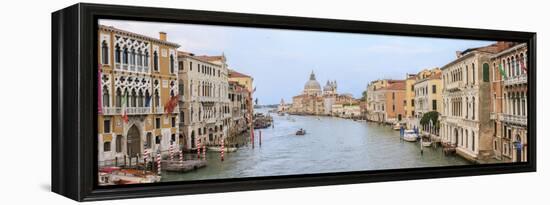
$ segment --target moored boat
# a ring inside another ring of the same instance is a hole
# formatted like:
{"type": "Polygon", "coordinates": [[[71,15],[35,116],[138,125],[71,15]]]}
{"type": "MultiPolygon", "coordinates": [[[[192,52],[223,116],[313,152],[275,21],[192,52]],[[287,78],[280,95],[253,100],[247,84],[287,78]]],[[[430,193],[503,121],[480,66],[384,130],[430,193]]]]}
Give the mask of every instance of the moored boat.
{"type": "Polygon", "coordinates": [[[399,123],[395,123],[392,128],[394,129],[392,130],[400,130],[401,128],[401,124],[399,123]]]}
{"type": "Polygon", "coordinates": [[[413,142],[417,141],[418,136],[415,132],[414,130],[405,130],[403,138],[406,141],[413,142]]]}
{"type": "MultiPolygon", "coordinates": [[[[210,151],[219,152],[222,150],[220,146],[210,146],[206,148],[208,149],[206,150],[210,151]]],[[[238,149],[237,148],[233,147],[224,147],[224,152],[234,152],[238,149]]]]}
{"type": "Polygon", "coordinates": [[[119,167],[104,167],[99,170],[99,181],[100,185],[111,185],[128,184],[132,184],[151,183],[160,182],[161,177],[152,172],[134,169],[123,169],[119,167]]]}

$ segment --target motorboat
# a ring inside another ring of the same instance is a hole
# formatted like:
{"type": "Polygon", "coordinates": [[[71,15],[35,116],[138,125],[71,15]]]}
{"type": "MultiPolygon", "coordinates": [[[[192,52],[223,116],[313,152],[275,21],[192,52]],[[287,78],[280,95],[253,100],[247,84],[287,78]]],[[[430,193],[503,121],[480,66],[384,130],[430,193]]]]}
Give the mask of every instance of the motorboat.
{"type": "MultiPolygon", "coordinates": [[[[209,146],[207,147],[208,151],[219,152],[223,149],[219,146],[209,146]]],[[[238,149],[237,148],[233,147],[224,147],[224,152],[234,152],[238,149]]]]}
{"type": "Polygon", "coordinates": [[[405,130],[403,138],[406,141],[413,142],[417,141],[418,137],[418,136],[415,132],[414,130],[405,130]]]}
{"type": "Polygon", "coordinates": [[[161,177],[152,172],[134,169],[122,169],[118,167],[104,167],[99,170],[99,185],[111,185],[116,184],[114,185],[125,184],[132,184],[151,183],[160,182],[161,177]]]}
{"type": "Polygon", "coordinates": [[[392,128],[394,130],[400,130],[401,128],[401,124],[399,123],[395,123],[392,128]]]}
{"type": "Polygon", "coordinates": [[[306,133],[306,131],[302,129],[301,129],[297,131],[296,134],[297,135],[305,135],[306,133]]]}

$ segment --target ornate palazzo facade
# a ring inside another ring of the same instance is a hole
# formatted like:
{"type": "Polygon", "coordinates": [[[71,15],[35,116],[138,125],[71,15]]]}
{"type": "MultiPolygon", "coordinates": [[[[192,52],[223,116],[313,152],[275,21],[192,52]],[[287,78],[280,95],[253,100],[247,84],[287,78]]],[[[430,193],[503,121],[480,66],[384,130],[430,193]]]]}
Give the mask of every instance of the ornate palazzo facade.
{"type": "Polygon", "coordinates": [[[523,43],[510,48],[498,53],[491,59],[492,63],[491,75],[492,79],[491,91],[492,103],[490,116],[494,124],[493,137],[493,150],[496,158],[505,161],[511,161],[516,162],[523,161],[527,161],[527,119],[528,113],[527,98],[528,94],[527,73],[527,45],[523,43]]]}
{"type": "Polygon", "coordinates": [[[161,32],[158,39],[110,27],[100,25],[98,32],[98,46],[100,67],[101,71],[98,77],[100,78],[98,83],[101,109],[98,115],[98,142],[99,166],[111,165],[117,162],[122,163],[125,158],[134,158],[142,155],[146,149],[150,153],[165,152],[171,144],[176,145],[180,142],[178,137],[177,112],[172,112],[164,107],[179,94],[177,77],[178,71],[176,49],[180,46],[167,41],[166,33],[161,32]]]}
{"type": "Polygon", "coordinates": [[[196,56],[191,53],[179,52],[179,64],[182,68],[180,72],[179,82],[182,93],[179,100],[181,118],[180,123],[181,134],[184,139],[184,147],[189,150],[196,148],[197,143],[204,145],[219,145],[222,139],[226,139],[228,132],[228,127],[231,119],[230,102],[229,97],[228,71],[225,56],[196,56]]]}

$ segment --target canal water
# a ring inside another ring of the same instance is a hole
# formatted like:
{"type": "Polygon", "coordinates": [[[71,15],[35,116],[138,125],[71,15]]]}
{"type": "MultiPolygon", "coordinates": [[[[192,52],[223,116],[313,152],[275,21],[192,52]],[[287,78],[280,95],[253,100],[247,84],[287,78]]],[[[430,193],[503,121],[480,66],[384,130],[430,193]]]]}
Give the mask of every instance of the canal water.
{"type": "MultiPolygon", "coordinates": [[[[466,160],[454,155],[445,156],[440,149],[425,147],[423,155],[420,154],[420,144],[400,140],[399,131],[394,131],[390,127],[367,122],[361,122],[333,117],[301,116],[279,116],[273,113],[274,123],[274,128],[262,129],[262,146],[258,142],[258,130],[256,130],[255,149],[250,145],[240,148],[235,152],[225,153],[225,161],[220,161],[220,152],[207,152],[207,167],[184,173],[162,173],[162,181],[175,181],[249,177],[283,175],[356,171],[405,168],[461,165],[470,164],[466,160]],[[307,131],[306,135],[296,137],[295,133],[300,127],[307,131]]],[[[268,110],[262,109],[254,112],[264,112],[268,110]]]]}

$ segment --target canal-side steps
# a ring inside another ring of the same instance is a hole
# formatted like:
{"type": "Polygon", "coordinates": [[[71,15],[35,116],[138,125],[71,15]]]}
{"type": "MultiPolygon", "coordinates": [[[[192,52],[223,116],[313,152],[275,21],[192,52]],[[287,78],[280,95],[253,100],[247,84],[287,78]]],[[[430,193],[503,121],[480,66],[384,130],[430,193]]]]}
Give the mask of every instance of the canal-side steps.
{"type": "Polygon", "coordinates": [[[161,168],[164,170],[171,172],[186,172],[195,170],[201,168],[205,167],[207,164],[206,160],[186,160],[182,162],[178,160],[162,160],[161,163],[161,168]]]}

